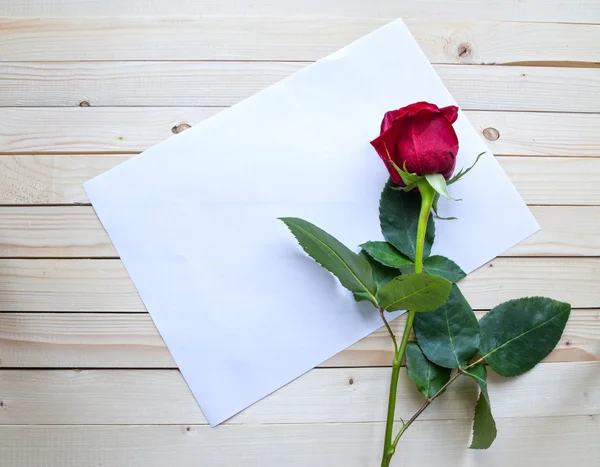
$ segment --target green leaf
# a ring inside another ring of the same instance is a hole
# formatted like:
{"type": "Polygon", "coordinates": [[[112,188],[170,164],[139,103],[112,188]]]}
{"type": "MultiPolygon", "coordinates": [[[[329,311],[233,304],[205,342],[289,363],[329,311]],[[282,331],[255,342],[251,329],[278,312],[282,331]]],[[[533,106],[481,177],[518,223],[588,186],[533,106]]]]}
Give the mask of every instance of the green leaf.
{"type": "Polygon", "coordinates": [[[491,446],[497,434],[496,424],[491,411],[491,407],[487,387],[487,372],[484,364],[478,364],[468,370],[465,370],[464,373],[474,379],[478,384],[480,388],[480,395],[476,406],[474,418],[472,442],[469,449],[486,449],[491,446]]]}
{"type": "MultiPolygon", "coordinates": [[[[439,194],[443,196],[448,199],[457,201],[453,198],[452,198],[449,193],[447,189],[446,181],[443,176],[444,175],[438,174],[426,174],[425,177],[430,186],[439,194]]],[[[437,211],[437,205],[436,208],[437,211]]]]}
{"type": "Polygon", "coordinates": [[[409,377],[416,385],[418,390],[427,398],[431,398],[449,381],[451,370],[446,368],[441,367],[429,361],[424,355],[416,342],[409,342],[406,348],[405,355],[407,368],[409,377]]]}
{"type": "Polygon", "coordinates": [[[551,352],[559,341],[569,317],[571,308],[569,304],[542,297],[532,297],[513,300],[500,304],[493,309],[481,319],[479,324],[481,335],[480,352],[494,371],[503,376],[517,376],[531,369],[551,352]]]}
{"type": "Polygon", "coordinates": [[[479,346],[479,329],[477,319],[472,309],[456,285],[453,285],[447,302],[438,309],[429,313],[419,314],[415,317],[414,328],[418,343],[427,358],[438,365],[448,368],[459,368],[465,365],[477,354],[479,346]]]}
{"type": "Polygon", "coordinates": [[[414,263],[399,252],[398,250],[388,243],[383,241],[370,241],[359,246],[374,259],[386,266],[398,269],[410,267],[414,265],[414,263]]]}
{"type": "Polygon", "coordinates": [[[448,180],[447,185],[453,184],[454,183],[458,181],[463,177],[472,169],[473,169],[485,152],[485,151],[478,155],[473,165],[466,169],[461,169],[458,173],[448,180]]]}
{"type": "MultiPolygon", "coordinates": [[[[394,190],[392,181],[388,181],[383,190],[380,201],[380,220],[381,228],[384,238],[404,255],[414,261],[416,254],[416,238],[421,202],[420,192],[406,192],[394,190]]],[[[424,245],[424,259],[429,255],[435,236],[435,228],[433,220],[430,215],[427,227],[424,245]]]]}
{"type": "Polygon", "coordinates": [[[318,263],[337,277],[343,286],[362,299],[367,299],[377,306],[375,295],[377,288],[373,276],[373,272],[369,263],[326,232],[314,225],[304,220],[297,218],[281,218],[305,251],[311,257],[318,263]]]}
{"type": "Polygon", "coordinates": [[[436,256],[431,256],[426,259],[423,266],[425,272],[432,275],[443,277],[453,283],[457,282],[462,278],[466,277],[466,273],[455,263],[451,260],[443,256],[435,255],[436,256]]]}
{"type": "Polygon", "coordinates": [[[425,312],[433,310],[437,308],[446,301],[452,285],[449,281],[437,276],[432,276],[425,274],[407,274],[395,278],[390,282],[379,290],[377,294],[377,299],[381,307],[387,311],[405,310],[409,310],[417,312],[425,312]]]}
{"type": "Polygon", "coordinates": [[[379,289],[396,277],[400,275],[400,271],[396,269],[385,266],[372,258],[363,250],[358,254],[369,263],[373,271],[375,281],[378,288],[379,289]]]}

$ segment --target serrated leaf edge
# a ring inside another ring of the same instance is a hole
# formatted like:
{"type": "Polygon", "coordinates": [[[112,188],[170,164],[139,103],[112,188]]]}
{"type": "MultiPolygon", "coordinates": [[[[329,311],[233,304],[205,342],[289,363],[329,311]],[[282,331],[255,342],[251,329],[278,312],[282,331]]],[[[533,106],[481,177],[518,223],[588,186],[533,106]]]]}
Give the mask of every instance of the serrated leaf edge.
{"type": "MultiPolygon", "coordinates": [[[[482,357],[486,358],[505,346],[518,339],[544,326],[560,316],[564,313],[570,313],[571,309],[571,305],[565,302],[553,300],[561,305],[566,306],[566,309],[556,314],[549,319],[522,333],[512,338],[506,342],[483,355],[482,357]]],[[[480,322],[492,313],[497,307],[513,302],[517,302],[521,300],[532,299],[539,298],[548,299],[548,297],[536,296],[531,297],[523,297],[518,299],[514,299],[504,302],[493,309],[487,314],[481,318],[480,322]]]]}
{"type": "MultiPolygon", "coordinates": [[[[297,224],[295,226],[309,235],[328,249],[337,257],[356,280],[364,289],[368,296],[372,299],[372,303],[376,305],[378,303],[376,297],[360,279],[356,275],[352,269],[344,260],[340,255],[336,253],[334,249],[313,234],[297,224]]],[[[328,271],[331,272],[325,265],[313,258],[310,254],[298,239],[288,224],[288,221],[293,221],[298,218],[278,218],[283,222],[305,252],[313,260],[322,267],[328,271]]],[[[362,258],[359,258],[367,264],[368,268],[372,273],[371,265],[362,258]]]]}
{"type": "Polygon", "coordinates": [[[491,412],[491,405],[489,401],[489,397],[486,397],[483,390],[480,389],[480,394],[477,402],[475,408],[473,418],[473,427],[474,425],[477,411],[483,399],[487,405],[491,415],[494,426],[495,431],[494,436],[491,443],[486,447],[473,447],[476,441],[476,437],[474,426],[472,431],[473,432],[471,444],[468,449],[479,450],[484,450],[490,447],[497,436],[497,429],[495,421],[491,412]]]}

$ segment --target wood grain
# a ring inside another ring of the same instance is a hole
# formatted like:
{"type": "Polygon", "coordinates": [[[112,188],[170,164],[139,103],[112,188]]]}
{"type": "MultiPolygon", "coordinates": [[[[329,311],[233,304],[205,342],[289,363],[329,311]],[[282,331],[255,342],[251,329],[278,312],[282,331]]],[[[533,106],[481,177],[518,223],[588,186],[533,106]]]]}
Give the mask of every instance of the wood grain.
{"type": "MultiPolygon", "coordinates": [[[[177,368],[148,314],[83,313],[0,313],[0,367],[7,368],[177,368]]],[[[572,313],[564,333],[556,348],[544,361],[552,362],[600,361],[600,309],[575,309],[572,313]]],[[[393,358],[393,347],[386,330],[381,328],[323,363],[320,367],[369,367],[390,366],[393,358]]],[[[406,320],[404,316],[392,321],[391,326],[396,334],[401,335],[406,320]]],[[[486,312],[476,312],[479,318],[486,312]]]]}
{"type": "MultiPolygon", "coordinates": [[[[3,117],[0,121],[0,153],[18,153],[22,154],[39,153],[105,153],[140,152],[173,135],[173,128],[182,123],[194,125],[219,112],[222,108],[208,107],[129,107],[17,108],[2,108],[3,117]]],[[[466,115],[495,155],[600,156],[600,114],[479,111],[466,111],[466,115]],[[500,138],[491,142],[482,135],[485,128],[495,128],[500,138]]]]}
{"type": "MultiPolygon", "coordinates": [[[[102,258],[118,256],[91,206],[0,206],[0,258],[102,258]]],[[[540,231],[500,256],[600,256],[600,206],[532,206],[531,209],[541,226],[540,231]]]]}
{"type": "MultiPolygon", "coordinates": [[[[360,467],[375,465],[380,461],[384,423],[327,424],[227,425],[214,429],[200,425],[135,425],[73,426],[57,425],[45,426],[11,425],[0,427],[0,435],[4,441],[0,448],[4,467],[44,466],[49,467],[77,467],[92,465],[143,467],[163,467],[168,464],[183,467],[197,467],[200,459],[203,466],[238,467],[242,463],[250,466],[329,467],[333,465],[360,467]]],[[[530,467],[537,464],[546,467],[593,466],[599,457],[600,416],[595,415],[533,418],[498,419],[498,436],[491,451],[468,450],[472,423],[471,417],[449,421],[417,421],[402,440],[402,458],[419,465],[446,465],[472,467],[530,467]]]]}
{"type": "MultiPolygon", "coordinates": [[[[116,155],[84,155],[0,156],[0,205],[20,205],[75,204],[90,203],[82,187],[83,183],[108,170],[132,156],[115,154],[116,155]]],[[[496,156],[500,163],[527,203],[533,205],[600,205],[600,187],[597,182],[597,175],[600,171],[600,158],[556,157],[512,157],[496,156]]]]}
{"type": "MultiPolygon", "coordinates": [[[[78,106],[82,103],[97,106],[230,106],[307,66],[308,62],[179,62],[175,61],[137,62],[0,62],[0,87],[7,91],[0,94],[0,106],[78,106]]],[[[444,83],[463,110],[504,110],[570,112],[600,112],[600,68],[575,68],[508,66],[468,66],[436,65],[435,69],[444,83]]]]}
{"type": "MultiPolygon", "coordinates": [[[[0,391],[6,408],[0,411],[0,425],[37,424],[206,424],[205,418],[178,370],[1,370],[0,391]],[[152,409],[140,411],[140,406],[152,409]]],[[[389,368],[342,368],[312,370],[229,420],[225,424],[320,423],[378,422],[385,421],[386,407],[383,403],[389,389],[389,368]]],[[[600,414],[600,391],[589,391],[589,384],[600,382],[600,362],[542,364],[518,378],[505,379],[491,372],[488,378],[495,419],[600,414]],[[561,380],[561,385],[547,383],[561,380]]],[[[453,385],[423,416],[424,420],[470,419],[478,393],[476,385],[466,377],[453,385]]],[[[423,398],[402,368],[398,416],[414,413],[423,404],[423,398]]]]}
{"type": "MultiPolygon", "coordinates": [[[[213,17],[116,17],[87,18],[0,18],[0,61],[15,61],[180,60],[315,60],[325,56],[389,22],[393,18],[381,19],[368,16],[351,18],[213,17]]],[[[432,63],[497,64],[520,62],[579,62],[600,63],[600,25],[586,24],[466,21],[462,19],[406,19],[407,26],[432,63]]]]}
{"type": "MultiPolygon", "coordinates": [[[[144,307],[120,260],[22,259],[0,259],[0,311],[29,311],[33,312],[54,311],[111,312],[145,312],[144,307]]],[[[540,295],[571,303],[574,308],[600,308],[600,290],[597,286],[597,272],[600,267],[600,258],[498,258],[471,274],[461,282],[461,288],[474,309],[488,309],[502,302],[516,297],[540,295]]]]}
{"type": "Polygon", "coordinates": [[[439,0],[421,0],[417,2],[390,2],[386,0],[348,0],[341,2],[334,0],[306,0],[299,2],[292,0],[255,0],[251,3],[234,0],[197,0],[193,2],[185,0],[171,0],[167,2],[159,0],[147,0],[142,2],[115,0],[105,0],[101,2],[89,0],[5,0],[0,5],[0,16],[32,17],[77,17],[134,16],[238,16],[242,17],[271,16],[298,18],[326,16],[353,17],[359,18],[372,17],[387,19],[436,16],[440,17],[484,20],[589,23],[600,22],[599,4],[597,0],[579,0],[575,2],[567,0],[529,0],[525,2],[507,2],[503,0],[488,0],[483,3],[466,0],[454,0],[450,2],[439,0]]]}
{"type": "MultiPolygon", "coordinates": [[[[486,128],[497,129],[501,138],[487,143],[534,212],[543,229],[464,281],[464,293],[482,311],[508,298],[540,293],[576,304],[558,347],[535,369],[518,378],[491,377],[491,400],[500,435],[490,451],[468,450],[477,387],[461,379],[408,430],[394,461],[399,465],[433,465],[471,467],[594,466],[600,458],[600,372],[600,291],[597,278],[600,267],[600,47],[600,0],[423,0],[415,1],[363,0],[143,0],[2,0],[0,4],[0,152],[0,198],[0,222],[0,392],[0,465],[4,467],[163,466],[361,467],[379,464],[391,349],[386,331],[378,330],[214,430],[209,428],[120,262],[113,248],[89,205],[80,184],[173,134],[174,126],[198,123],[399,16],[404,18],[422,48],[481,136],[486,128]]],[[[420,398],[402,369],[398,416],[407,416],[418,407],[420,398]]],[[[391,324],[398,334],[406,320],[402,316],[391,324]]]]}

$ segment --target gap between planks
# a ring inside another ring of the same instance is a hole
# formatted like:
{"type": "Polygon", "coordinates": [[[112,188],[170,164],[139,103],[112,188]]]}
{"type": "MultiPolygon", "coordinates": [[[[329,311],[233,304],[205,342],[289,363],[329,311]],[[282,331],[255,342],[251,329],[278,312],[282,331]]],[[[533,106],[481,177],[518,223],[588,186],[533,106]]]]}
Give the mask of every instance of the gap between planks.
{"type": "MultiPolygon", "coordinates": [[[[0,62],[0,87],[10,91],[0,94],[0,106],[11,107],[86,106],[214,106],[219,107],[232,105],[304,68],[310,63],[258,62],[168,62],[0,62]]],[[[435,70],[463,110],[575,112],[600,112],[600,69],[509,66],[470,66],[436,65],[435,70]]]]}
{"type": "MultiPolygon", "coordinates": [[[[209,60],[316,60],[336,51],[357,39],[388,23],[392,19],[362,18],[350,18],[202,17],[107,17],[86,18],[0,18],[0,48],[2,61],[209,60]]],[[[583,24],[470,21],[459,19],[407,19],[406,24],[431,63],[500,64],[515,62],[600,62],[600,25],[583,24]]]]}
{"type": "MultiPolygon", "coordinates": [[[[178,368],[148,314],[108,313],[0,313],[0,368],[106,368],[178,368]]],[[[550,362],[600,361],[600,309],[573,309],[564,333],[556,349],[543,361],[550,362]]],[[[325,368],[391,366],[393,347],[386,329],[382,327],[318,366],[325,368]]],[[[396,335],[401,335],[406,319],[404,315],[390,323],[396,335]]],[[[486,312],[476,311],[477,318],[481,318],[486,312]]]]}

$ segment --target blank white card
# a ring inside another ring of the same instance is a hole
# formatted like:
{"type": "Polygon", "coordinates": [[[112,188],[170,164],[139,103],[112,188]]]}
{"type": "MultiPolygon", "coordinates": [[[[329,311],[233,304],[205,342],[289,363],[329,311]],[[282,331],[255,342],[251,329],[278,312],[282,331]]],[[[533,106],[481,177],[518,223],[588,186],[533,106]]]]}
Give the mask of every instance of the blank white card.
{"type": "MultiPolygon", "coordinates": [[[[157,327],[210,424],[217,425],[382,326],[378,312],[367,302],[358,303],[331,275],[307,257],[278,217],[301,217],[321,227],[352,248],[368,240],[382,240],[378,220],[378,199],[388,174],[369,142],[377,136],[384,112],[424,99],[441,107],[455,103],[402,21],[397,20],[250,98],[165,141],[86,183],[84,188],[157,327]]],[[[536,220],[490,152],[464,180],[450,187],[458,202],[440,202],[441,215],[458,217],[457,221],[436,221],[437,235],[434,253],[447,255],[469,273],[538,230],[536,220]]],[[[457,169],[471,164],[478,153],[488,150],[462,113],[455,125],[460,143],[457,169]]]]}

